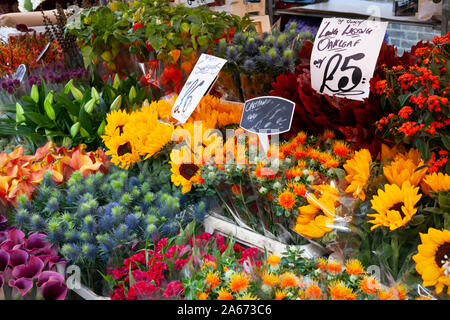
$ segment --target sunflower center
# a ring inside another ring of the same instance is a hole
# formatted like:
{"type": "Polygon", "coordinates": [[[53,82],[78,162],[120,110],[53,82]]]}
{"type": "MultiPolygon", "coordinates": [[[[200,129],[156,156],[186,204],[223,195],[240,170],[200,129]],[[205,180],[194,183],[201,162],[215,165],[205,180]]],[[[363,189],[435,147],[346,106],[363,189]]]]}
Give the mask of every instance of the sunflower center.
{"type": "Polygon", "coordinates": [[[131,153],[131,146],[129,142],[126,143],[119,146],[117,152],[118,156],[122,156],[127,153],[131,153]]]}
{"type": "Polygon", "coordinates": [[[450,275],[450,242],[446,242],[438,247],[438,248],[435,255],[435,261],[440,268],[444,266],[445,272],[445,274],[448,278],[450,275]]]}
{"type": "Polygon", "coordinates": [[[181,164],[179,169],[180,175],[184,177],[186,180],[190,180],[196,174],[199,169],[199,168],[197,165],[193,164],[181,164]]]}
{"type": "Polygon", "coordinates": [[[404,204],[403,202],[399,202],[392,206],[389,210],[393,210],[398,211],[402,219],[406,216],[404,214],[402,210],[403,209],[401,209],[404,204]]]}

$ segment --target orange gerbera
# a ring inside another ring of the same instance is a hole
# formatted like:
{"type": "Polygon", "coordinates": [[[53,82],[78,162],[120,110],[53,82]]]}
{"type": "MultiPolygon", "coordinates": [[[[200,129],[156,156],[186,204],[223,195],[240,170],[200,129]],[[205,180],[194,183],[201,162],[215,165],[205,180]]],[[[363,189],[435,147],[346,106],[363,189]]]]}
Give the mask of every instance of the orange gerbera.
{"type": "Polygon", "coordinates": [[[351,259],[346,262],[346,271],[348,274],[355,275],[363,275],[364,273],[364,269],[360,261],[356,259],[351,259]]]}
{"type": "Polygon", "coordinates": [[[313,283],[313,284],[308,285],[305,290],[305,297],[309,299],[316,300],[321,300],[321,296],[322,292],[320,288],[317,284],[313,283]]]}
{"type": "Polygon", "coordinates": [[[233,300],[233,297],[231,293],[224,288],[221,288],[218,294],[217,300],[233,300]]]}
{"type": "Polygon", "coordinates": [[[296,201],[296,197],[292,192],[288,191],[284,191],[284,192],[280,194],[278,199],[279,201],[279,203],[283,208],[287,210],[291,210],[294,206],[296,201]]]}
{"type": "Polygon", "coordinates": [[[242,272],[238,272],[231,275],[229,285],[230,290],[233,292],[245,291],[248,287],[250,282],[248,275],[242,272]]]}
{"type": "Polygon", "coordinates": [[[206,277],[206,283],[209,284],[209,285],[211,289],[219,285],[221,281],[216,272],[210,271],[209,272],[206,277]]]}
{"type": "Polygon", "coordinates": [[[373,277],[371,276],[366,276],[361,280],[360,285],[360,287],[362,291],[368,294],[373,294],[377,292],[379,285],[378,281],[373,277]]]}

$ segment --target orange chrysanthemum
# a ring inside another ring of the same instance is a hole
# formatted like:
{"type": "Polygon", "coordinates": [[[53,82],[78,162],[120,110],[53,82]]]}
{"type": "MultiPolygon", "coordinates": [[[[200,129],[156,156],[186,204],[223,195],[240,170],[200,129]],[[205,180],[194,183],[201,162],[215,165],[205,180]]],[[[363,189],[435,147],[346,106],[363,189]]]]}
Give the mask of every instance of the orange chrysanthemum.
{"type": "Polygon", "coordinates": [[[291,210],[294,206],[296,201],[296,197],[292,192],[288,191],[284,191],[284,192],[280,194],[278,199],[280,204],[283,208],[287,210],[291,210]]]}
{"type": "Polygon", "coordinates": [[[336,261],[334,260],[332,260],[328,262],[325,268],[325,270],[331,273],[336,273],[336,274],[341,272],[342,270],[342,265],[336,261]]]}
{"type": "Polygon", "coordinates": [[[340,281],[336,281],[336,282],[330,284],[328,288],[329,288],[329,292],[332,299],[333,300],[355,300],[356,296],[352,290],[352,289],[347,287],[344,282],[340,281]]]}
{"type": "Polygon", "coordinates": [[[304,197],[307,191],[307,190],[304,184],[300,183],[288,183],[286,186],[289,188],[291,188],[295,195],[298,196],[302,196],[304,197]]]}
{"type": "Polygon", "coordinates": [[[305,132],[301,131],[300,131],[294,139],[294,141],[298,144],[304,144],[306,142],[307,138],[307,134],[305,132]]]}
{"type": "Polygon", "coordinates": [[[379,292],[378,290],[378,300],[393,300],[393,296],[392,293],[388,292],[384,290],[380,290],[379,292]]]}
{"type": "Polygon", "coordinates": [[[348,260],[346,263],[346,271],[348,274],[355,275],[363,275],[364,273],[364,269],[360,261],[356,259],[351,259],[353,260],[348,260]]]}
{"type": "Polygon", "coordinates": [[[232,292],[237,292],[246,290],[248,288],[250,280],[246,274],[242,272],[238,272],[231,275],[230,280],[229,287],[232,292]]]}
{"type": "Polygon", "coordinates": [[[391,287],[390,291],[389,291],[390,293],[393,297],[394,298],[398,300],[405,300],[407,292],[407,288],[404,285],[400,284],[396,284],[395,286],[391,287]]]}

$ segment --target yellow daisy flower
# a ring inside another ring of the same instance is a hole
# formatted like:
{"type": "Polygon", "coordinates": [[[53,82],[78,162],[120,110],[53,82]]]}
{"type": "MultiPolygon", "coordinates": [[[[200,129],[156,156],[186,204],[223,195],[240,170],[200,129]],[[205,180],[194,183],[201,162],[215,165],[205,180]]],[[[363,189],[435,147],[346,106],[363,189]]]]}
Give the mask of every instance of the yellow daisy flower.
{"type": "Polygon", "coordinates": [[[450,190],[450,175],[441,173],[441,172],[437,173],[435,172],[433,173],[425,176],[421,185],[423,193],[430,194],[430,191],[437,192],[450,190]]]}
{"type": "Polygon", "coordinates": [[[417,165],[410,159],[397,158],[397,159],[387,166],[383,167],[383,172],[388,181],[392,184],[397,184],[395,185],[401,186],[404,181],[409,181],[412,185],[417,186],[421,182],[427,171],[427,166],[417,171],[416,170],[420,167],[424,166],[423,160],[417,165]]]}
{"type": "Polygon", "coordinates": [[[411,219],[413,215],[417,212],[417,208],[414,207],[420,199],[422,195],[417,193],[419,188],[411,185],[409,181],[406,181],[402,184],[401,188],[395,184],[392,185],[386,184],[384,191],[380,189],[378,191],[378,196],[374,196],[371,201],[372,207],[378,213],[366,215],[374,219],[367,222],[374,224],[371,228],[372,230],[380,226],[389,227],[391,231],[403,226],[407,224],[411,219]]]}
{"type": "Polygon", "coordinates": [[[440,294],[446,285],[447,287],[447,294],[450,294],[450,230],[438,230],[433,228],[429,228],[427,233],[420,233],[421,243],[418,247],[418,253],[412,257],[416,264],[416,270],[422,277],[424,287],[435,286],[437,294],[440,294]]]}
{"type": "Polygon", "coordinates": [[[354,198],[360,198],[363,202],[365,199],[365,194],[364,189],[367,183],[370,176],[370,168],[372,161],[370,153],[367,149],[363,149],[356,152],[353,158],[346,161],[343,168],[347,171],[346,181],[350,184],[344,192],[352,193],[354,198]]]}

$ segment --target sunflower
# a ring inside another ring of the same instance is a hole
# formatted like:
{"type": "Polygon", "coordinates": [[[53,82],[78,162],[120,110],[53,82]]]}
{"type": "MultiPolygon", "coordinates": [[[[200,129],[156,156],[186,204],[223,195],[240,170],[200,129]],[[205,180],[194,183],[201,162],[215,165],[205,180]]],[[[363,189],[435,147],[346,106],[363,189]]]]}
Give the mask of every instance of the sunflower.
{"type": "Polygon", "coordinates": [[[232,292],[236,292],[245,291],[248,287],[250,282],[249,278],[245,273],[241,272],[237,272],[233,274],[232,274],[230,278],[229,287],[232,292]]]}
{"type": "Polygon", "coordinates": [[[430,194],[430,191],[437,192],[450,190],[450,175],[441,173],[441,172],[437,173],[435,172],[425,176],[421,185],[423,193],[430,194]]]}
{"type": "Polygon", "coordinates": [[[124,133],[118,136],[113,136],[106,140],[104,140],[105,145],[108,150],[104,153],[111,156],[111,162],[116,165],[120,166],[121,168],[128,169],[130,165],[139,161],[140,161],[139,153],[135,147],[135,136],[130,133],[124,133]]]}
{"type": "Polygon", "coordinates": [[[383,167],[383,171],[384,175],[391,184],[395,184],[401,186],[404,181],[409,181],[412,185],[417,186],[421,182],[427,171],[427,168],[425,167],[419,170],[416,169],[424,166],[423,160],[417,165],[410,159],[398,158],[387,166],[383,167]]]}
{"type": "Polygon", "coordinates": [[[344,165],[344,169],[345,169],[347,173],[346,180],[350,184],[344,192],[352,193],[354,198],[360,198],[363,202],[365,199],[365,194],[364,189],[367,183],[370,176],[370,168],[372,161],[370,153],[367,149],[363,149],[356,152],[353,158],[349,160],[348,159],[344,165]]]}
{"type": "Polygon", "coordinates": [[[218,294],[217,300],[233,300],[233,295],[228,291],[224,288],[221,288],[218,294]]]}
{"type": "Polygon", "coordinates": [[[299,213],[294,230],[294,231],[303,236],[309,238],[319,238],[324,236],[324,235],[332,230],[328,225],[332,224],[335,216],[335,209],[336,199],[333,194],[324,192],[322,196],[318,198],[314,195],[310,194],[306,197],[309,204],[298,208],[299,213]]]}
{"type": "Polygon", "coordinates": [[[360,261],[356,259],[352,259],[347,261],[346,260],[346,265],[345,265],[347,273],[353,275],[363,275],[364,273],[364,269],[360,261]]]}
{"type": "Polygon", "coordinates": [[[420,199],[422,195],[418,193],[419,188],[411,185],[409,181],[405,181],[402,185],[401,188],[395,184],[392,185],[386,184],[384,190],[378,189],[378,196],[374,196],[371,201],[372,207],[377,213],[371,214],[367,214],[368,217],[374,218],[373,220],[369,220],[368,222],[374,224],[371,228],[372,230],[380,226],[389,227],[391,231],[403,226],[407,224],[411,219],[413,215],[417,212],[417,208],[414,207],[420,199]]]}
{"type": "Polygon", "coordinates": [[[450,230],[438,230],[430,227],[427,234],[420,233],[421,243],[418,247],[418,253],[412,257],[416,264],[416,270],[422,277],[424,287],[431,286],[435,286],[436,291],[439,295],[443,290],[445,285],[447,288],[447,294],[450,294],[450,230]]]}
{"type": "MultiPolygon", "coordinates": [[[[203,183],[203,180],[200,175],[200,165],[192,163],[192,156],[191,154],[188,161],[180,161],[176,155],[176,152],[180,150],[173,149],[170,155],[171,161],[169,162],[171,165],[171,173],[172,171],[171,180],[175,186],[182,186],[182,194],[190,192],[193,185],[203,183]]],[[[182,147],[181,152],[190,154],[190,149],[187,147],[182,147]]]]}
{"type": "Polygon", "coordinates": [[[130,116],[126,111],[122,110],[116,110],[106,115],[106,124],[104,134],[102,137],[103,141],[105,142],[114,137],[120,136],[123,132],[124,126],[130,122],[130,116]]]}

